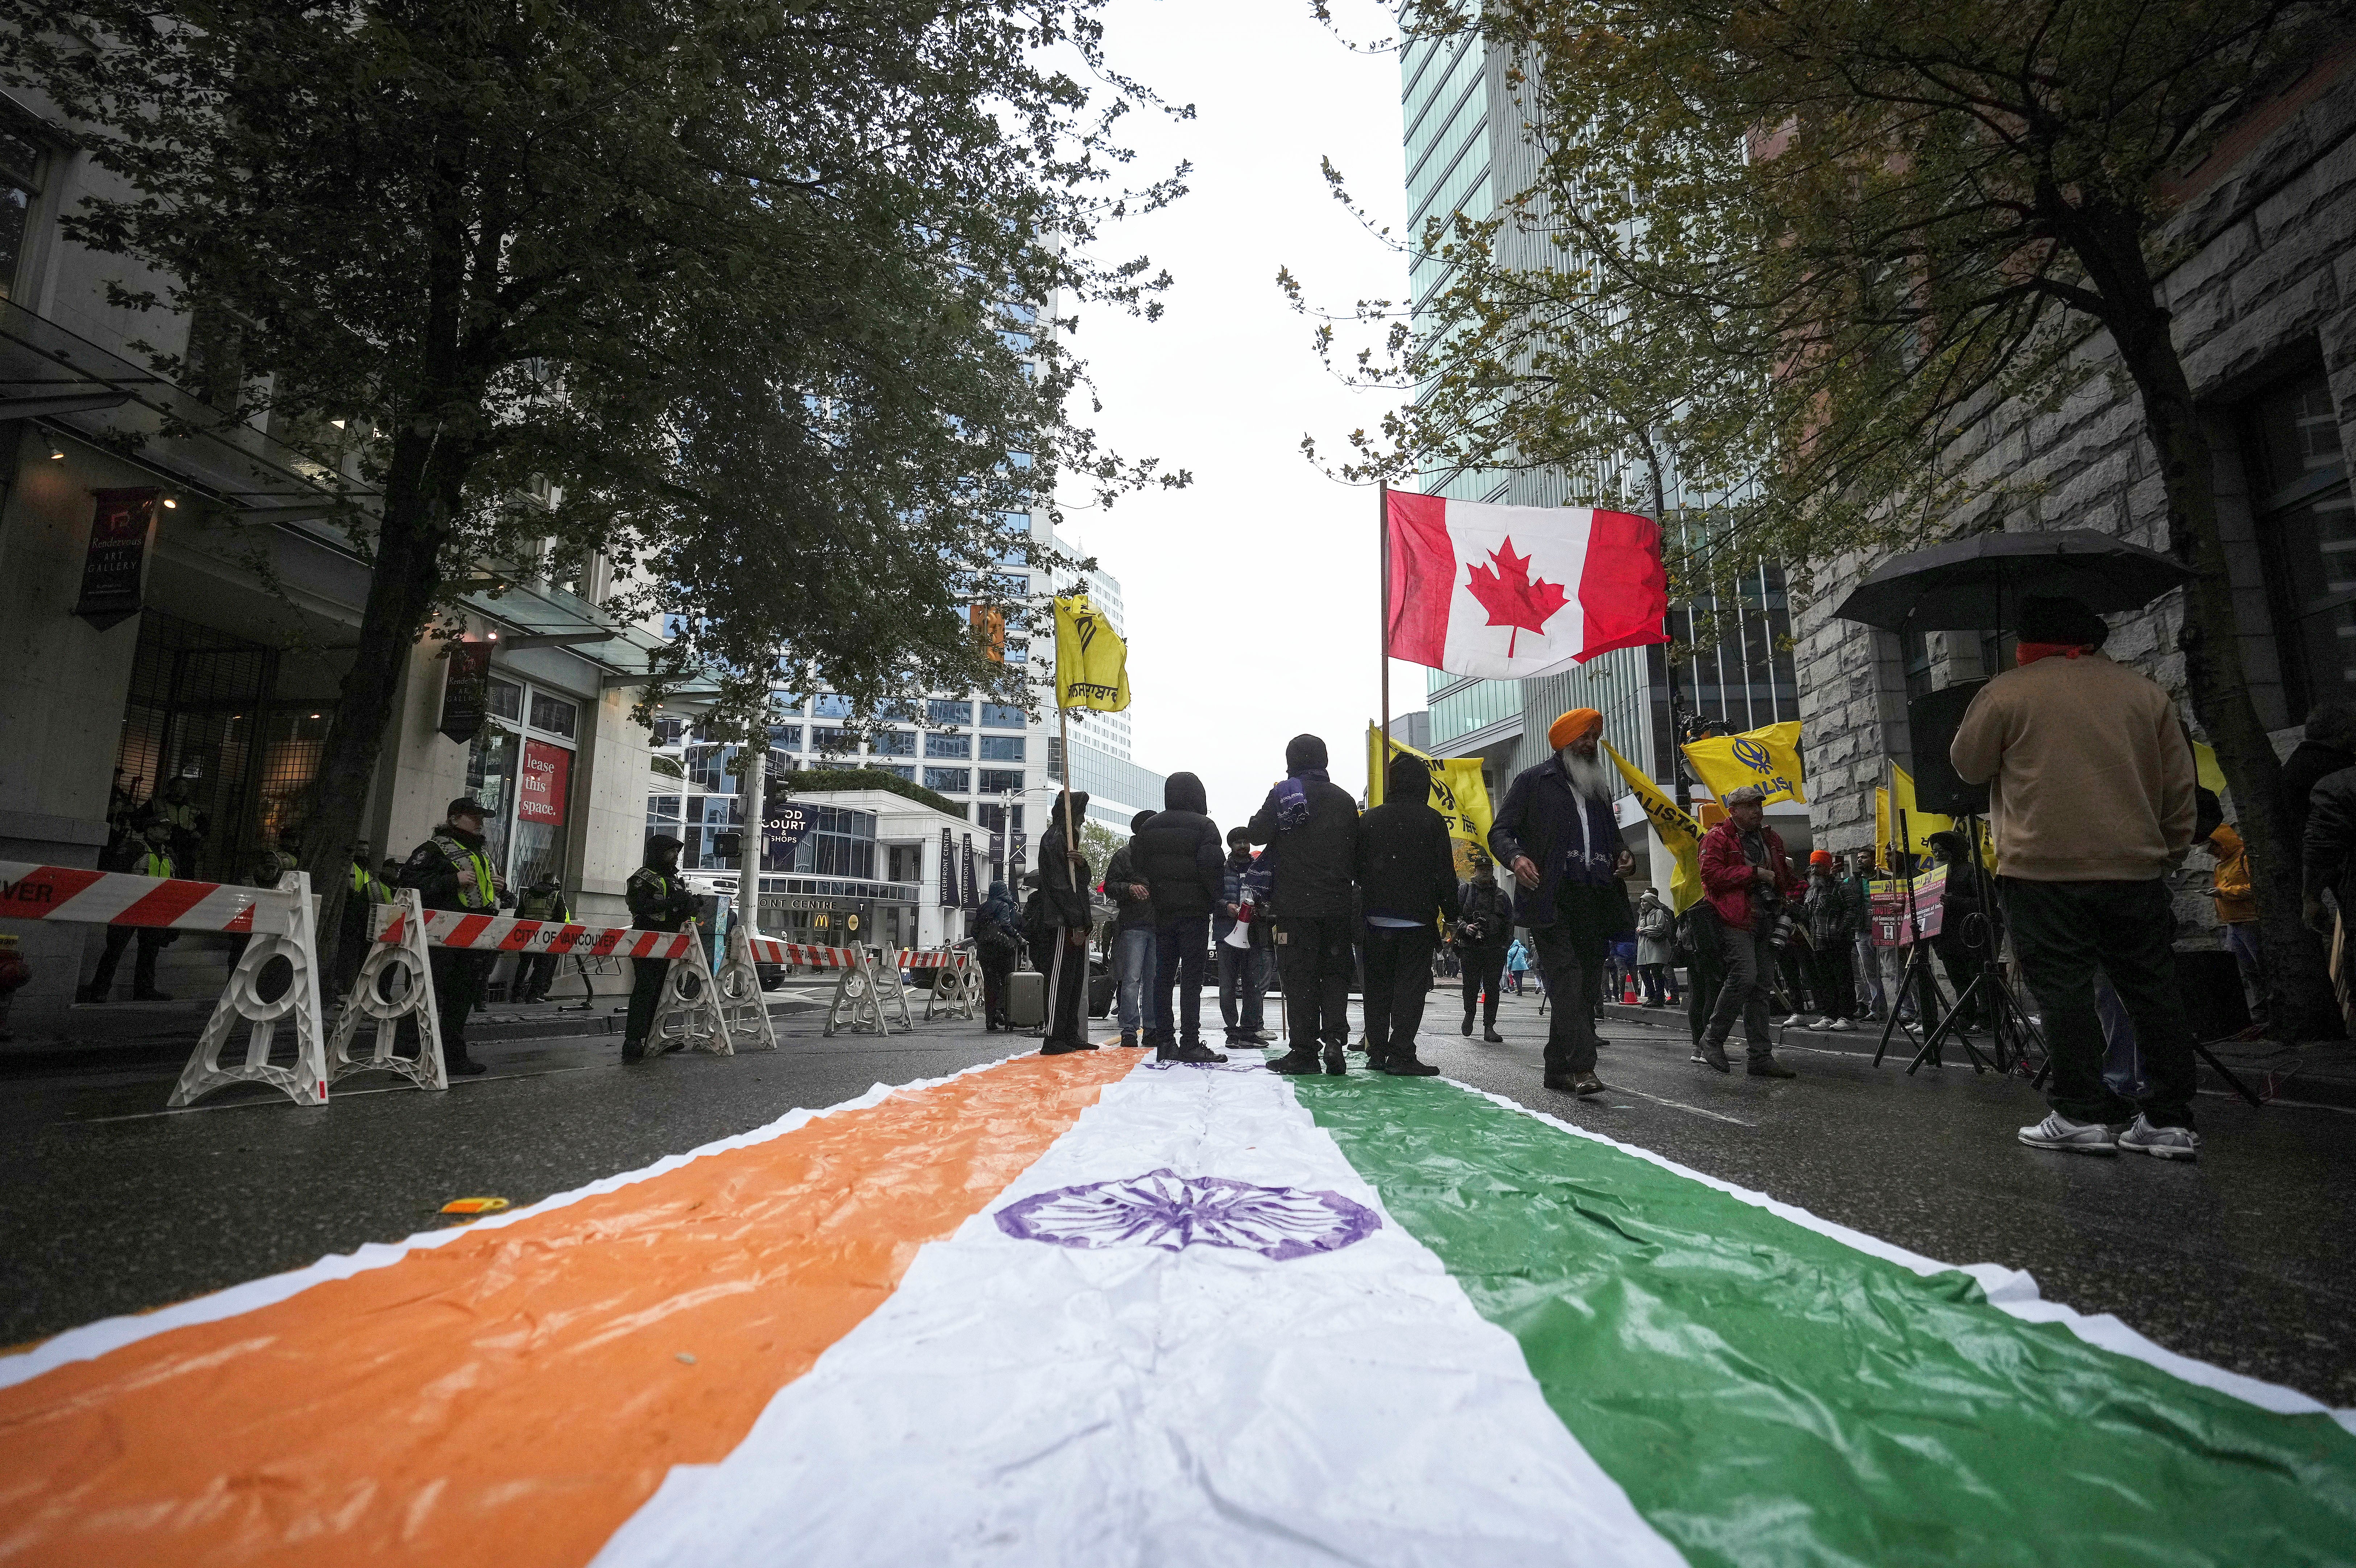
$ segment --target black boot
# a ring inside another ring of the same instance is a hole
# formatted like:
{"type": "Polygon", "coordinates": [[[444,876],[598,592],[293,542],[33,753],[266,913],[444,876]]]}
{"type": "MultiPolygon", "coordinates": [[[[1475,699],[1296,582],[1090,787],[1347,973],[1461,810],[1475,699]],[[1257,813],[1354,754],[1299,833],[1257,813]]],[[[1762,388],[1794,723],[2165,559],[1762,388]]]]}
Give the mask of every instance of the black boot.
{"type": "Polygon", "coordinates": [[[1412,1050],[1403,1054],[1395,1053],[1387,1058],[1383,1070],[1394,1076],[1424,1077],[1438,1076],[1440,1070],[1437,1066],[1423,1062],[1412,1050]]]}
{"type": "Polygon", "coordinates": [[[1323,1055],[1323,1072],[1330,1076],[1345,1076],[1347,1072],[1346,1058],[1344,1048],[1340,1047],[1327,1047],[1323,1055]]]}
{"type": "Polygon", "coordinates": [[[1472,1035],[1475,1016],[1472,1011],[1467,1010],[1462,1020],[1462,1032],[1467,1038],[1472,1035]]]}
{"type": "Polygon", "coordinates": [[[1225,1055],[1212,1050],[1198,1041],[1173,1047],[1162,1047],[1157,1054],[1160,1060],[1173,1062],[1207,1064],[1224,1063],[1228,1059],[1225,1055]]]}
{"type": "Polygon", "coordinates": [[[1295,1047],[1265,1064],[1269,1070],[1289,1076],[1315,1075],[1322,1070],[1318,1057],[1312,1052],[1295,1047]]]}

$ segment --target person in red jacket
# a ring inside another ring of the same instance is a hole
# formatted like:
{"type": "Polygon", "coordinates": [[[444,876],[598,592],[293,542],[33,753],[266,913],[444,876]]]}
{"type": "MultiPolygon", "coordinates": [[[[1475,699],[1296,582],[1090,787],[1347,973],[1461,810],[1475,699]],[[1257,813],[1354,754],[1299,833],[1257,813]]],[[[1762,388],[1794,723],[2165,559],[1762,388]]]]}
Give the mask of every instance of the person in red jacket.
{"type": "Polygon", "coordinates": [[[1788,1079],[1797,1075],[1774,1059],[1768,1007],[1774,974],[1774,932],[1781,918],[1795,911],[1805,886],[1793,870],[1782,838],[1763,822],[1763,789],[1751,786],[1730,793],[1723,801],[1729,815],[1704,836],[1698,861],[1706,895],[1724,933],[1725,979],[1699,1043],[1702,1060],[1722,1073],[1731,1069],[1723,1047],[1739,1015],[1745,1025],[1749,1075],[1788,1079]]]}

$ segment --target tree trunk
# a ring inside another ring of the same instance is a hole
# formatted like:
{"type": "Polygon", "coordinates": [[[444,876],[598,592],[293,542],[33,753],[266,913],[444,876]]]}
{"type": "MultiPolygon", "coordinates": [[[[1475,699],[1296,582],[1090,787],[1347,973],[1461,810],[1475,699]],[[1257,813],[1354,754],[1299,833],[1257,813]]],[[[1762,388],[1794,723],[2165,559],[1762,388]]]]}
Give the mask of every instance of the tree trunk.
{"type": "MultiPolygon", "coordinates": [[[[397,436],[356,651],[328,730],[304,832],[302,862],[322,900],[317,926],[323,983],[337,973],[342,912],[350,893],[349,862],[406,660],[428,618],[440,587],[439,559],[452,494],[463,478],[434,459],[435,432],[408,427],[397,436]]],[[[373,853],[400,854],[407,846],[372,845],[373,853]]]]}
{"type": "Polygon", "coordinates": [[[2168,502],[2169,548],[2196,573],[2186,591],[2180,640],[2188,694],[2232,791],[2238,832],[2247,846],[2255,885],[2271,1023],[2281,1039],[2312,1038],[2337,1010],[2323,954],[2300,920],[2300,847],[2290,842],[2279,808],[2280,763],[2250,693],[2217,511],[2212,449],[2197,416],[2188,378],[2169,331],[2169,316],[2146,286],[2144,308],[2111,324],[2113,336],[2141,396],[2147,431],[2158,460],[2168,502]]]}

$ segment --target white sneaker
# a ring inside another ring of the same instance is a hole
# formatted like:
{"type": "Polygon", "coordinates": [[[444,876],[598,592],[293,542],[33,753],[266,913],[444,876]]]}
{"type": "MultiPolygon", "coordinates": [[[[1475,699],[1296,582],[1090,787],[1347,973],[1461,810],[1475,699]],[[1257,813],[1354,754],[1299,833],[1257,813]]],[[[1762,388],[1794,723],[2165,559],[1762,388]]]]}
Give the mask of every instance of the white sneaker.
{"type": "Polygon", "coordinates": [[[1853,1021],[1847,1018],[1832,1019],[1825,1026],[1835,1032],[1853,1032],[1855,1028],[1853,1021]]]}
{"type": "Polygon", "coordinates": [[[2019,1129],[2019,1140],[2028,1146],[2095,1155],[2116,1155],[2121,1144],[2113,1128],[2104,1123],[2078,1123],[2052,1112],[2039,1124],[2019,1129]]]}
{"type": "Polygon", "coordinates": [[[1787,1028],[1810,1026],[1810,1021],[1803,1015],[1795,1014],[1782,1020],[1780,1026],[1787,1028]]]}
{"type": "Polygon", "coordinates": [[[2190,1128],[2153,1126],[2145,1116],[2138,1114],[2131,1126],[2117,1137],[2118,1147],[2169,1160],[2198,1160],[2201,1143],[2200,1135],[2190,1128]]]}

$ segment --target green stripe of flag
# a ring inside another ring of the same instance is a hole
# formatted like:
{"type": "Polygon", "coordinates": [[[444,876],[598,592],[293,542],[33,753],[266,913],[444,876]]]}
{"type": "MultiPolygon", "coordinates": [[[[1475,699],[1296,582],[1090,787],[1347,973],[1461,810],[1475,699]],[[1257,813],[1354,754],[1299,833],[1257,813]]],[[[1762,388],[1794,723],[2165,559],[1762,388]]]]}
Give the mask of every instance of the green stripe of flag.
{"type": "Polygon", "coordinates": [[[2326,1414],[2276,1414],[2087,1343],[2059,1324],[2029,1324],[1993,1306],[1963,1272],[1922,1276],[1660,1165],[1437,1082],[1354,1077],[1298,1080],[1300,1100],[1381,1195],[1389,1214],[1437,1253],[1485,1317],[1515,1334],[1553,1410],[1647,1519],[1695,1563],[2345,1563],[2356,1557],[2356,1438],[2326,1414]]]}

